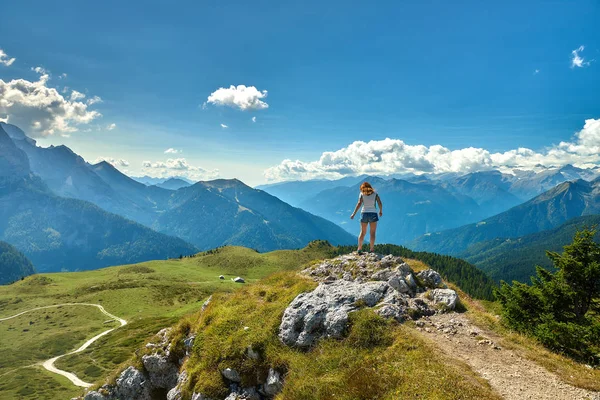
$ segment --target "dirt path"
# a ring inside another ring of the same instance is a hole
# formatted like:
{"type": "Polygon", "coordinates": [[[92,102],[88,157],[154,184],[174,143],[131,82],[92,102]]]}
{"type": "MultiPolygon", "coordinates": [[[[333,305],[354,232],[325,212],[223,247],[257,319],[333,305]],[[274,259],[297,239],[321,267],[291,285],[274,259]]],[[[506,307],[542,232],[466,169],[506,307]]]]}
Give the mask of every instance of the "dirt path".
{"type": "Polygon", "coordinates": [[[572,386],[563,382],[554,374],[535,363],[522,357],[512,350],[501,348],[494,342],[499,338],[495,333],[475,326],[462,314],[452,313],[437,315],[418,322],[418,329],[425,337],[430,339],[448,356],[459,359],[465,362],[475,371],[488,381],[493,388],[504,398],[508,400],[532,399],[539,400],[574,400],[579,399],[600,400],[600,392],[593,392],[572,386]]]}
{"type": "MultiPolygon", "coordinates": [[[[70,380],[74,385],[87,388],[93,385],[80,379],[75,374],[55,368],[54,364],[57,360],[64,356],[81,352],[86,349],[98,339],[108,334],[118,328],[111,328],[95,336],[87,341],[79,348],[71,352],[50,359],[42,363],[42,366],[49,371],[63,376],[70,380]]],[[[96,307],[104,314],[110,318],[119,322],[121,326],[127,325],[127,321],[108,313],[100,304],[82,303],[67,303],[63,304],[53,305],[34,308],[14,315],[9,317],[0,318],[0,322],[15,318],[27,313],[38,310],[52,308],[67,306],[91,306],[96,307]]]]}

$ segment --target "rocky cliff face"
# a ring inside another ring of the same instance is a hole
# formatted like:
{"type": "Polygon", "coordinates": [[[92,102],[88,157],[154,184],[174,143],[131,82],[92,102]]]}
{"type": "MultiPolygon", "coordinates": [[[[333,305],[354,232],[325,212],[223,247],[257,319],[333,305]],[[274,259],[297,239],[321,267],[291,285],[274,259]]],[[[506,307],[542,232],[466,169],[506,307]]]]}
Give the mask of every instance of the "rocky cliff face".
{"type": "MultiPolygon", "coordinates": [[[[399,257],[390,256],[349,254],[319,263],[300,272],[320,283],[313,291],[299,294],[288,306],[282,316],[278,337],[285,345],[297,348],[301,351],[309,349],[323,338],[343,338],[349,328],[349,314],[362,308],[369,307],[384,318],[391,318],[399,322],[444,312],[455,308],[458,301],[456,292],[446,287],[438,273],[429,269],[417,273],[399,257]]],[[[164,398],[171,400],[184,400],[184,391],[188,378],[185,362],[193,346],[195,334],[191,333],[183,341],[184,356],[178,357],[171,349],[172,341],[169,328],[157,333],[156,340],[146,345],[146,355],[141,357],[142,369],[131,366],[125,369],[113,383],[86,394],[84,400],[146,400],[164,398]]],[[[274,368],[270,368],[266,377],[255,386],[243,387],[241,373],[231,368],[224,368],[220,373],[229,393],[224,400],[248,399],[253,400],[273,399],[283,389],[285,376],[274,368]]],[[[260,354],[249,347],[244,355],[250,359],[259,360],[260,354]]],[[[214,400],[201,393],[192,393],[190,399],[195,400],[214,400]]]]}

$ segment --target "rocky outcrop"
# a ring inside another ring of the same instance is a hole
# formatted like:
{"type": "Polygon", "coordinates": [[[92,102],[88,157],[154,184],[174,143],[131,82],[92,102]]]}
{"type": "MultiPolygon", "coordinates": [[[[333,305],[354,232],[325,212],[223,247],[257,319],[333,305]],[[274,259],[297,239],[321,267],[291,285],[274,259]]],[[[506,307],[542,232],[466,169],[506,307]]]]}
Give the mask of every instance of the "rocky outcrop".
{"type": "Polygon", "coordinates": [[[303,348],[307,348],[323,337],[342,338],[348,327],[349,313],[363,307],[373,307],[376,312],[385,318],[391,318],[401,322],[407,319],[416,319],[442,311],[454,309],[458,300],[455,291],[446,288],[440,275],[435,271],[428,269],[415,274],[408,264],[398,257],[388,256],[349,254],[325,261],[302,272],[321,283],[313,292],[299,294],[285,310],[279,329],[279,338],[285,345],[303,348]]]}
{"type": "MultiPolygon", "coordinates": [[[[119,376],[112,385],[104,385],[99,389],[86,394],[83,400],[150,400],[155,397],[157,392],[167,390],[171,400],[181,400],[181,392],[175,388],[182,383],[182,377],[179,372],[179,362],[172,360],[170,352],[169,329],[163,329],[156,334],[154,342],[146,344],[146,349],[153,352],[142,356],[143,371],[141,371],[132,366],[125,369],[119,376]]],[[[194,342],[188,338],[184,340],[184,347],[191,346],[194,342]]]]}
{"type": "Polygon", "coordinates": [[[317,339],[324,337],[342,338],[348,322],[348,313],[358,308],[360,304],[372,307],[384,297],[388,285],[384,282],[367,282],[363,284],[344,280],[339,280],[331,283],[322,283],[312,292],[298,295],[285,311],[280,327],[279,338],[286,344],[290,346],[309,347],[314,344],[317,339]]]}

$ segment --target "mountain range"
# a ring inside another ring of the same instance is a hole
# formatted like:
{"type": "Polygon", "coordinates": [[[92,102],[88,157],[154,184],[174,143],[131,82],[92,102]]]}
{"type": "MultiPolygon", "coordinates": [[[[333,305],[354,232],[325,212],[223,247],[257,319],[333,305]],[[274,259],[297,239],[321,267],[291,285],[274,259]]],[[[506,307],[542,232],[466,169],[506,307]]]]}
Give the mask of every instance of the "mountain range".
{"type": "Polygon", "coordinates": [[[260,190],[250,188],[238,180],[218,180],[190,185],[184,180],[166,180],[150,187],[127,176],[105,161],[92,166],[65,146],[41,148],[20,129],[12,125],[2,123],[0,135],[0,182],[4,183],[0,204],[4,205],[0,213],[0,238],[14,245],[31,259],[40,271],[67,269],[90,269],[117,263],[136,262],[143,259],[156,259],[190,253],[228,244],[244,245],[261,251],[303,247],[313,239],[323,239],[335,244],[353,243],[355,238],[333,223],[291,206],[260,190]]]}
{"type": "Polygon", "coordinates": [[[417,250],[456,255],[466,251],[471,246],[477,243],[499,238],[513,238],[554,228],[573,218],[588,215],[600,214],[600,177],[590,182],[581,179],[565,182],[530,200],[509,210],[478,222],[454,229],[423,235],[409,245],[417,250]]]}

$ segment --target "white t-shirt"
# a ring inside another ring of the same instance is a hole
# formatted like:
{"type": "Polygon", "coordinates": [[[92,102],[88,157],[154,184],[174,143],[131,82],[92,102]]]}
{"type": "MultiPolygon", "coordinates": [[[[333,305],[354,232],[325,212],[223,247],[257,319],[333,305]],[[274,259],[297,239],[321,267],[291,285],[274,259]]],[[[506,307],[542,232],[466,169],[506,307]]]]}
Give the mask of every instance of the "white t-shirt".
{"type": "Polygon", "coordinates": [[[376,206],[376,202],[377,192],[375,191],[370,195],[365,195],[361,192],[359,195],[359,201],[362,197],[363,202],[363,206],[361,212],[362,213],[376,213],[377,211],[376,206]]]}

